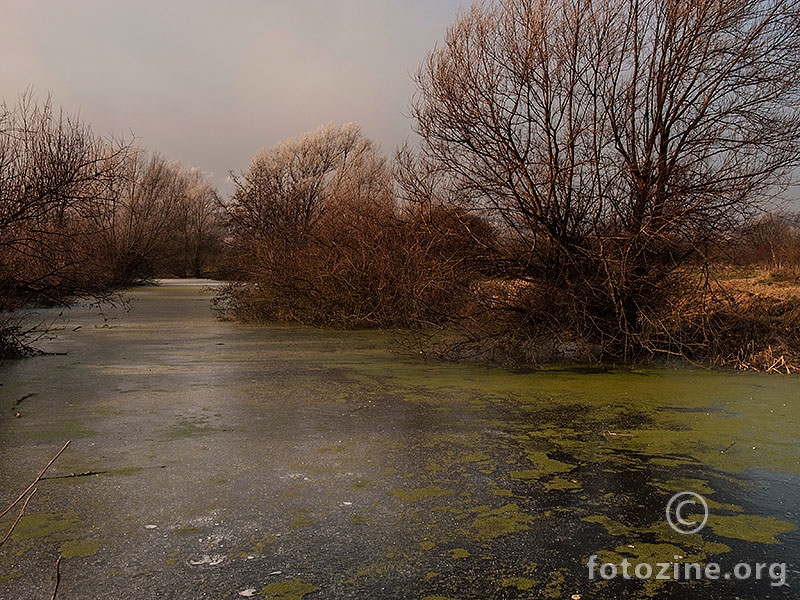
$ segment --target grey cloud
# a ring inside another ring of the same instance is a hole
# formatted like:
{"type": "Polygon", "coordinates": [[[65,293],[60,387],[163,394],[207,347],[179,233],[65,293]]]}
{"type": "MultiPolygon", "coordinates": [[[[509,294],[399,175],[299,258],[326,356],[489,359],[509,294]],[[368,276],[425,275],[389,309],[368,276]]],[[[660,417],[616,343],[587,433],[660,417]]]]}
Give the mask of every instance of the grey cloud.
{"type": "Polygon", "coordinates": [[[1,91],[7,100],[30,85],[41,95],[52,90],[55,102],[80,113],[99,132],[132,130],[146,146],[222,177],[229,170],[242,170],[256,150],[330,122],[360,121],[366,134],[378,140],[389,151],[411,133],[411,124],[404,116],[413,87],[410,75],[456,17],[459,0],[420,1],[370,0],[241,0],[234,2],[186,0],[123,2],[103,0],[41,0],[12,10],[13,30],[0,37],[0,50],[24,68],[0,67],[1,91]]]}

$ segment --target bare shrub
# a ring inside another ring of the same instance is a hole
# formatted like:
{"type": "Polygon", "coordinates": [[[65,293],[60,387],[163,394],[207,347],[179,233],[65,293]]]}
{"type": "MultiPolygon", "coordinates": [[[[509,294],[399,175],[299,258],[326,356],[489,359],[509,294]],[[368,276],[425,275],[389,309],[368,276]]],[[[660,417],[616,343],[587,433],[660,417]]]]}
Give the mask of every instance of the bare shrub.
{"type": "Polygon", "coordinates": [[[2,104],[0,118],[0,310],[10,310],[29,302],[58,302],[71,295],[97,292],[101,288],[83,268],[87,256],[81,239],[83,214],[100,199],[108,197],[116,163],[126,150],[124,145],[94,137],[88,126],[53,109],[49,99],[40,105],[29,92],[22,96],[14,107],[2,104]]]}
{"type": "Polygon", "coordinates": [[[247,172],[236,180],[237,188],[228,210],[237,271],[241,282],[227,288],[217,303],[241,318],[287,321],[342,327],[406,327],[437,323],[447,319],[457,298],[467,290],[460,263],[451,256],[448,238],[435,230],[434,224],[445,224],[444,211],[433,218],[412,206],[399,207],[395,200],[391,171],[383,154],[354,124],[338,127],[331,125],[257,154],[247,172]]]}

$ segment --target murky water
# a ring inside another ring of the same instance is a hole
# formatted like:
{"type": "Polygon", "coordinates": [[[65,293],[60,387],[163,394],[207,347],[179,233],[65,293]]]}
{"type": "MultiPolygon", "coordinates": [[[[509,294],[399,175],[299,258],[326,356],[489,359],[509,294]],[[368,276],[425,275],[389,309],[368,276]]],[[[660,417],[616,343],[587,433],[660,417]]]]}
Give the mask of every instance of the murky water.
{"type": "Polygon", "coordinates": [[[68,438],[73,442],[41,483],[12,539],[0,549],[0,598],[49,598],[54,581],[56,556],[63,553],[59,599],[130,598],[431,599],[570,598],[800,598],[800,452],[798,379],[686,370],[514,373],[502,369],[426,362],[409,356],[390,333],[324,332],[294,327],[252,327],[213,320],[201,282],[167,282],[130,293],[131,310],[74,308],[56,338],[39,344],[55,354],[0,365],[0,505],[13,500],[68,438]],[[672,531],[665,518],[668,500],[681,490],[702,494],[711,509],[706,528],[688,536],[672,531]],[[657,579],[658,563],[720,563],[718,580],[674,581],[657,579]],[[736,563],[748,563],[754,572],[746,581],[733,575],[736,563]],[[621,565],[617,578],[602,579],[601,563],[621,565]],[[756,563],[785,565],[785,571],[765,566],[755,580],[756,563]],[[621,576],[623,560],[629,561],[631,580],[621,576]],[[598,554],[593,580],[586,562],[598,554]]]}

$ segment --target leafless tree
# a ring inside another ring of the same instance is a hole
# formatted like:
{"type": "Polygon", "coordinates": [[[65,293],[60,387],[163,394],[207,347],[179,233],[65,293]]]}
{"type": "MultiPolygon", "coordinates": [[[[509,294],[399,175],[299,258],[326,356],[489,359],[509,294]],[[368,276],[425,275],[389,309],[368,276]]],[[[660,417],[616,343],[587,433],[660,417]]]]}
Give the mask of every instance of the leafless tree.
{"type": "Polygon", "coordinates": [[[643,333],[664,326],[657,310],[686,291],[690,262],[703,259],[707,247],[762,207],[781,190],[800,161],[800,4],[795,0],[503,0],[476,2],[449,30],[443,45],[433,51],[418,72],[413,111],[424,154],[441,165],[472,200],[471,209],[481,209],[503,224],[508,248],[505,275],[533,284],[542,308],[576,334],[601,343],[607,350],[629,356],[645,347],[643,333]]]}
{"type": "Polygon", "coordinates": [[[201,173],[141,148],[134,148],[117,164],[113,192],[108,198],[96,201],[91,210],[91,229],[96,232],[95,244],[99,270],[106,271],[111,286],[128,285],[162,274],[182,275],[202,273],[204,261],[212,249],[219,231],[216,224],[221,223],[216,193],[212,185],[201,173]]]}
{"type": "Polygon", "coordinates": [[[182,168],[179,175],[179,181],[183,190],[176,212],[174,226],[173,247],[170,253],[171,259],[167,264],[167,270],[175,275],[201,277],[210,273],[219,266],[218,256],[221,250],[223,215],[219,197],[211,182],[199,170],[182,168]]]}
{"type": "Polygon", "coordinates": [[[777,274],[785,271],[787,274],[793,271],[795,276],[800,270],[800,213],[771,212],[759,216],[750,222],[732,238],[726,248],[728,255],[737,265],[766,267],[777,274]]]}
{"type": "Polygon", "coordinates": [[[10,309],[30,301],[57,301],[71,294],[96,291],[80,268],[80,245],[74,233],[76,224],[92,204],[109,195],[116,163],[126,150],[124,144],[95,137],[87,125],[54,109],[49,98],[40,105],[29,91],[22,95],[15,106],[0,106],[0,309],[10,309]]]}
{"type": "Polygon", "coordinates": [[[177,274],[201,273],[221,232],[215,190],[200,173],[119,140],[96,137],[88,126],[54,108],[49,97],[42,104],[28,91],[14,105],[0,104],[0,312],[0,354],[13,354],[23,350],[26,331],[19,316],[8,312],[36,303],[67,303],[76,296],[105,297],[111,289],[159,274],[158,268],[177,274]]]}

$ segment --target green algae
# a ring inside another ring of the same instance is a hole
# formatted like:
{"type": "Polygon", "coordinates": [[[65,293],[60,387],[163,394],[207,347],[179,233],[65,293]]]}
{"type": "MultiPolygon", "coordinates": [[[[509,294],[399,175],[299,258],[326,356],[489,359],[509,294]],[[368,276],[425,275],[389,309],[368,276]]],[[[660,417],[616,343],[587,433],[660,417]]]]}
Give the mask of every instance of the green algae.
{"type": "Polygon", "coordinates": [[[433,485],[422,488],[394,488],[390,490],[395,497],[406,502],[418,502],[431,499],[449,496],[453,494],[453,490],[447,489],[436,485],[433,485]]]}
{"type": "Polygon", "coordinates": [[[320,588],[305,582],[302,580],[299,579],[269,584],[261,589],[260,596],[268,600],[301,600],[306,596],[320,590],[320,588]]]}
{"type": "Polygon", "coordinates": [[[621,537],[631,535],[631,528],[604,515],[593,515],[591,516],[583,517],[581,520],[585,522],[601,524],[612,537],[621,537]]]}
{"type": "Polygon", "coordinates": [[[252,548],[254,554],[262,554],[267,547],[277,544],[277,537],[272,534],[264,534],[259,541],[254,544],[252,548]]]}
{"type": "MultiPolygon", "coordinates": [[[[778,536],[795,531],[797,527],[795,524],[772,517],[742,514],[725,515],[710,512],[705,526],[712,530],[717,536],[749,542],[765,544],[779,544],[778,536]]],[[[611,536],[632,538],[654,533],[660,540],[680,540],[684,542],[692,542],[695,547],[701,548],[708,554],[724,553],[730,550],[728,545],[702,540],[698,534],[690,535],[678,534],[665,524],[658,522],[648,527],[632,528],[603,515],[582,517],[583,521],[602,525],[611,536]]],[[[707,500],[709,510],[724,510],[735,513],[740,513],[742,508],[734,505],[722,504],[707,500]]],[[[669,488],[680,487],[689,482],[685,480],[666,486],[669,488]]],[[[710,487],[703,490],[708,492],[710,487]]],[[[687,518],[692,515],[683,515],[687,518]]],[[[699,513],[696,517],[701,518],[699,513]]]]}
{"type": "Polygon", "coordinates": [[[568,479],[561,477],[554,477],[544,483],[544,489],[547,491],[563,491],[576,492],[582,490],[582,485],[576,480],[568,479]]]}
{"type": "Polygon", "coordinates": [[[44,544],[57,545],[61,554],[66,558],[93,556],[100,550],[100,542],[95,539],[90,539],[83,533],[84,525],[77,513],[70,512],[62,513],[28,513],[20,521],[14,531],[8,543],[9,553],[15,556],[21,556],[44,544]]]}
{"type": "MultiPolygon", "coordinates": [[[[545,407],[563,407],[565,415],[580,415],[580,421],[565,418],[554,423],[537,424],[538,433],[528,430],[527,435],[539,439],[549,446],[571,452],[577,460],[595,462],[600,458],[615,457],[618,450],[629,450],[651,455],[653,459],[679,466],[693,459],[730,472],[740,472],[748,467],[769,464],[778,471],[800,473],[798,445],[784,442],[798,439],[793,424],[799,406],[786,404],[786,398],[792,397],[792,386],[784,379],[740,373],[715,373],[682,369],[641,369],[599,374],[584,374],[555,369],[521,374],[471,365],[432,365],[401,361],[382,368],[379,363],[348,366],[368,379],[370,374],[407,391],[413,390],[420,399],[436,395],[446,405],[468,394],[480,393],[484,403],[498,399],[514,402],[519,409],[536,416],[545,407]],[[753,439],[754,430],[768,434],[753,439]]],[[[404,396],[412,402],[414,394],[404,396]]],[[[512,421],[507,426],[519,429],[512,421]]]]}
{"type": "Polygon", "coordinates": [[[177,535],[192,535],[203,532],[203,527],[187,525],[183,525],[173,529],[172,532],[177,535]]]}
{"type": "Polygon", "coordinates": [[[715,493],[714,489],[710,487],[707,481],[698,479],[681,478],[683,479],[674,479],[662,482],[658,482],[654,485],[659,488],[669,492],[680,493],[687,491],[702,495],[707,498],[715,493]]]}
{"type": "Polygon", "coordinates": [[[474,539],[483,541],[492,540],[501,536],[528,530],[530,523],[534,520],[533,516],[522,512],[518,504],[509,504],[500,508],[491,510],[482,510],[477,517],[471,524],[470,528],[474,539]]]}
{"type": "Polygon", "coordinates": [[[100,475],[112,477],[115,476],[131,476],[140,474],[144,471],[144,467],[124,467],[126,468],[114,469],[99,473],[100,475]]]}
{"type": "Polygon", "coordinates": [[[796,525],[775,518],[741,514],[732,516],[710,514],[708,518],[707,527],[711,528],[716,534],[722,537],[764,544],[780,544],[777,536],[797,530],[796,525]]]}
{"type": "Polygon", "coordinates": [[[534,586],[538,584],[538,581],[523,577],[509,577],[503,579],[501,583],[503,588],[514,588],[521,591],[526,591],[531,590],[534,586]]]}
{"type": "Polygon", "coordinates": [[[513,471],[508,474],[512,480],[528,482],[533,481],[537,481],[546,474],[540,471],[534,470],[525,470],[521,471],[513,471]]]}
{"type": "Polygon", "coordinates": [[[186,439],[190,439],[208,435],[209,433],[213,433],[215,429],[209,425],[209,419],[206,417],[183,417],[178,419],[168,427],[167,431],[162,434],[162,441],[174,441],[186,439]]]}
{"type": "MultiPolygon", "coordinates": [[[[518,437],[517,440],[521,445],[527,459],[535,467],[531,469],[515,470],[510,472],[509,475],[512,480],[528,482],[538,481],[544,478],[559,474],[564,474],[573,471],[577,466],[553,458],[548,455],[548,450],[537,449],[542,445],[546,445],[543,439],[537,439],[533,440],[527,437],[518,437]]],[[[538,436],[543,432],[535,432],[538,436]]]]}
{"type": "Polygon", "coordinates": [[[353,489],[358,490],[364,490],[368,488],[372,485],[372,482],[365,479],[359,478],[354,480],[351,485],[353,489]]]}
{"type": "Polygon", "coordinates": [[[463,559],[468,558],[472,555],[469,551],[463,548],[455,548],[448,551],[453,559],[463,559]]]}
{"type": "Polygon", "coordinates": [[[602,525],[611,537],[624,539],[627,544],[618,546],[617,552],[630,555],[641,555],[645,550],[656,548],[662,560],[671,560],[672,555],[663,554],[676,549],[678,555],[686,554],[682,547],[694,548],[697,555],[704,558],[713,555],[726,553],[730,551],[730,547],[724,544],[707,540],[697,533],[693,534],[684,534],[676,532],[665,522],[657,522],[647,527],[631,527],[602,515],[595,515],[581,518],[582,521],[602,525]],[[659,544],[642,541],[647,538],[655,538],[659,544]],[[633,549],[638,549],[634,554],[633,549]]]}
{"type": "Polygon", "coordinates": [[[37,541],[53,538],[60,539],[78,532],[82,524],[77,514],[72,512],[64,513],[30,513],[25,515],[14,530],[12,539],[20,542],[37,541]]]}
{"type": "Polygon", "coordinates": [[[291,521],[291,526],[294,528],[301,528],[309,526],[317,522],[316,518],[309,516],[310,511],[307,509],[301,509],[296,512],[291,521]]]}
{"type": "Polygon", "coordinates": [[[542,592],[542,596],[545,598],[550,598],[554,600],[559,599],[564,597],[563,589],[566,579],[564,569],[558,569],[551,574],[542,592]]]}
{"type": "Polygon", "coordinates": [[[461,461],[465,463],[478,463],[492,460],[490,456],[482,452],[472,452],[474,453],[469,453],[460,458],[461,461]]]}
{"type": "Polygon", "coordinates": [[[11,582],[17,579],[24,577],[24,573],[19,570],[12,570],[5,574],[0,574],[0,585],[6,584],[11,582]]]}
{"type": "Polygon", "coordinates": [[[496,483],[490,482],[488,486],[488,492],[495,496],[500,497],[513,497],[515,493],[511,490],[503,487],[499,487],[496,483]]]}
{"type": "Polygon", "coordinates": [[[525,452],[528,459],[539,470],[545,473],[551,474],[556,473],[563,473],[571,471],[575,469],[575,465],[568,464],[561,461],[550,458],[545,451],[537,451],[529,450],[525,452]]]}
{"type": "MultiPolygon", "coordinates": [[[[32,440],[50,441],[55,440],[75,440],[84,439],[92,437],[95,433],[88,425],[85,421],[68,418],[53,419],[46,422],[38,423],[35,429],[27,428],[22,428],[18,429],[18,434],[32,440]]],[[[23,421],[26,414],[23,414],[23,421]]]]}
{"type": "Polygon", "coordinates": [[[89,539],[86,540],[70,541],[63,543],[59,548],[59,552],[64,558],[87,557],[97,554],[101,546],[100,541],[89,539]]]}
{"type": "Polygon", "coordinates": [[[353,447],[353,443],[339,443],[334,445],[326,447],[319,448],[318,452],[322,454],[329,453],[336,453],[350,451],[353,447]]]}

